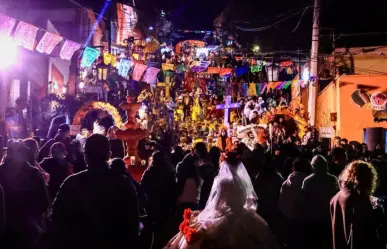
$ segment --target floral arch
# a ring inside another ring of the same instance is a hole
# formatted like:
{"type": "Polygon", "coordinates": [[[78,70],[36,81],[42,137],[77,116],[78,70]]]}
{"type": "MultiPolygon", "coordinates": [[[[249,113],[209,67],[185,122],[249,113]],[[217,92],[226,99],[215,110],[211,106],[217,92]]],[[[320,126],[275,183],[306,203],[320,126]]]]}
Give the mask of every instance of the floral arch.
{"type": "Polygon", "coordinates": [[[113,118],[115,125],[120,128],[122,125],[122,119],[117,109],[112,105],[108,103],[97,101],[91,101],[86,103],[76,112],[72,124],[75,125],[81,125],[81,121],[89,111],[96,110],[103,110],[108,112],[113,118]]]}
{"type": "Polygon", "coordinates": [[[307,121],[303,115],[303,112],[302,107],[300,111],[295,111],[288,107],[276,107],[278,108],[274,109],[274,113],[272,113],[268,112],[263,115],[260,121],[261,124],[267,124],[274,119],[276,115],[283,115],[283,116],[292,118],[295,122],[297,124],[298,132],[299,137],[301,138],[306,134],[308,122],[307,121]]]}

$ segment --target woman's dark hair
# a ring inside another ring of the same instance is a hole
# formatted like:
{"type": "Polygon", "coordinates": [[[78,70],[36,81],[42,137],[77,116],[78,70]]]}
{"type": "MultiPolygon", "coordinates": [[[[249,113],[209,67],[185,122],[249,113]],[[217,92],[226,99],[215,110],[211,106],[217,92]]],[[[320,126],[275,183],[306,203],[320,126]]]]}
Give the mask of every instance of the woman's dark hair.
{"type": "Polygon", "coordinates": [[[211,165],[216,166],[220,165],[219,164],[219,160],[221,155],[221,151],[218,147],[214,146],[212,146],[208,154],[209,159],[211,163],[211,165]]]}
{"type": "Polygon", "coordinates": [[[206,159],[208,155],[206,144],[202,142],[198,142],[198,144],[197,142],[194,148],[195,152],[199,157],[201,159],[206,159]]]}
{"type": "Polygon", "coordinates": [[[235,151],[231,150],[231,151],[226,152],[225,159],[227,163],[233,166],[237,166],[241,161],[241,155],[235,151]]]}

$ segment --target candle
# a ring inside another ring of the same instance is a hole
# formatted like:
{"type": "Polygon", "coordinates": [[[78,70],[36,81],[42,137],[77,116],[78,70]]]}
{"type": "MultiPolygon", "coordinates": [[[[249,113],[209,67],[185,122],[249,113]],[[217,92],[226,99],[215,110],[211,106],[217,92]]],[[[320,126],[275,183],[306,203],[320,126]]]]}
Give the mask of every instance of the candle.
{"type": "Polygon", "coordinates": [[[130,165],[135,165],[135,156],[130,156],[130,165]]]}

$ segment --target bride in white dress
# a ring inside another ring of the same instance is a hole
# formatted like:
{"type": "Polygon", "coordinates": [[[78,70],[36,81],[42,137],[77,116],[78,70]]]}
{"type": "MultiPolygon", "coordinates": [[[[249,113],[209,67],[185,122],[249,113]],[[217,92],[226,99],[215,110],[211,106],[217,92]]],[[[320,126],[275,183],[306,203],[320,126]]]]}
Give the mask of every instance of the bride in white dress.
{"type": "Polygon", "coordinates": [[[256,213],[256,202],[257,198],[255,193],[249,176],[242,162],[240,162],[238,154],[234,152],[228,152],[225,157],[225,161],[221,164],[219,173],[214,182],[208,202],[204,210],[200,212],[193,212],[186,210],[184,214],[184,220],[180,227],[180,232],[168,243],[164,249],[272,249],[277,248],[275,241],[269,228],[265,221],[256,213]]]}

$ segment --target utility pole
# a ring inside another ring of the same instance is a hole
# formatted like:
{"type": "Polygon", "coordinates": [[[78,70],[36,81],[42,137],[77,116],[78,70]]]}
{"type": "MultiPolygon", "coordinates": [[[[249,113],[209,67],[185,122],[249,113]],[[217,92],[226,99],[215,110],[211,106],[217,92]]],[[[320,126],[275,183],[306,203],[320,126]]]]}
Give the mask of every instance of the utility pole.
{"type": "Polygon", "coordinates": [[[336,41],[335,32],[336,31],[332,30],[332,41],[333,57],[333,64],[332,62],[333,70],[333,75],[332,75],[335,79],[336,77],[336,51],[335,53],[336,45],[336,41]]]}
{"type": "Polygon", "coordinates": [[[311,76],[316,77],[316,81],[313,83],[309,83],[308,109],[309,119],[309,124],[313,126],[315,125],[316,103],[318,84],[318,69],[319,47],[319,40],[320,18],[320,0],[314,0],[313,23],[312,37],[311,60],[310,64],[311,68],[310,72],[311,76]]]}

